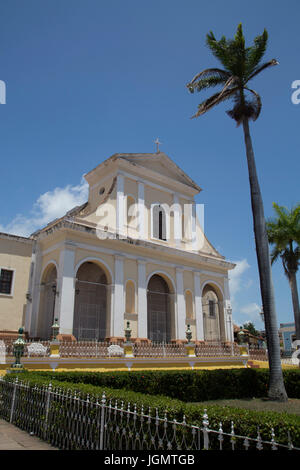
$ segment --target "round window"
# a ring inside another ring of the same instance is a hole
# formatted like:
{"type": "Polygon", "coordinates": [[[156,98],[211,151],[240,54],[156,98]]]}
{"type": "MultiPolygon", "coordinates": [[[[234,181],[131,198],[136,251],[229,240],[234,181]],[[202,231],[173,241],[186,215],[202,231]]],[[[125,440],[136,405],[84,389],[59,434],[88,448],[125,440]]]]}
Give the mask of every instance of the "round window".
{"type": "Polygon", "coordinates": [[[99,195],[101,195],[105,192],[105,188],[103,187],[101,187],[99,191],[99,195]]]}

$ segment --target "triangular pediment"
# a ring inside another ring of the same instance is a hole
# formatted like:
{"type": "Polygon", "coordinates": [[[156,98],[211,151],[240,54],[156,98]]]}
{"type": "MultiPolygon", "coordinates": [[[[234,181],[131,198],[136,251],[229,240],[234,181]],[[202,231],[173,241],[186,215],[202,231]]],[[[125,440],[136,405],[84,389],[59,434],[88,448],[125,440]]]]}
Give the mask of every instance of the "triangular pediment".
{"type": "Polygon", "coordinates": [[[149,154],[117,154],[118,158],[126,161],[138,167],[144,168],[161,176],[165,176],[175,181],[179,182],[199,191],[201,191],[201,188],[179,167],[173,162],[171,158],[164,153],[160,152],[159,153],[149,154]]]}

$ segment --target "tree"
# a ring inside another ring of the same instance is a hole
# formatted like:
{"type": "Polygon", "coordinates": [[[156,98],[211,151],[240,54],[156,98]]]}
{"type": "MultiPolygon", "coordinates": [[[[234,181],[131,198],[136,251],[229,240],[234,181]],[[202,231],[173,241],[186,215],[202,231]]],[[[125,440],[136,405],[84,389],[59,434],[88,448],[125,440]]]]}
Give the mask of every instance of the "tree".
{"type": "Polygon", "coordinates": [[[253,323],[249,321],[250,322],[245,323],[242,328],[247,330],[248,332],[254,336],[260,336],[260,334],[256,329],[253,323]]]}
{"type": "Polygon", "coordinates": [[[268,219],[267,224],[267,231],[270,244],[274,245],[271,254],[271,261],[272,265],[277,259],[281,258],[284,270],[290,285],[295,322],[296,334],[296,340],[300,340],[300,313],[298,292],[296,275],[300,264],[300,204],[290,210],[283,206],[280,206],[273,202],[273,207],[276,213],[276,217],[268,219]]]}
{"type": "Polygon", "coordinates": [[[281,365],[277,319],[274,296],[267,232],[262,199],[257,173],[249,125],[250,118],[254,121],[259,117],[262,105],[260,95],[248,86],[248,82],[263,71],[278,64],[275,58],[262,64],[261,62],[266,50],[268,37],[267,30],[255,38],[253,46],[245,48],[245,40],[241,24],[239,24],[234,39],[226,39],[224,35],[218,41],[211,31],[206,37],[206,42],[213,55],[221,62],[223,68],[214,68],[206,69],[196,75],[187,86],[190,92],[201,91],[221,84],[222,89],[200,104],[197,113],[192,117],[199,117],[220,103],[232,99],[234,103],[233,108],[226,113],[236,121],[238,127],[241,123],[243,127],[248,169],[256,250],[263,308],[264,312],[269,362],[270,375],[268,393],[270,399],[286,401],[287,395],[285,390],[281,365]]]}

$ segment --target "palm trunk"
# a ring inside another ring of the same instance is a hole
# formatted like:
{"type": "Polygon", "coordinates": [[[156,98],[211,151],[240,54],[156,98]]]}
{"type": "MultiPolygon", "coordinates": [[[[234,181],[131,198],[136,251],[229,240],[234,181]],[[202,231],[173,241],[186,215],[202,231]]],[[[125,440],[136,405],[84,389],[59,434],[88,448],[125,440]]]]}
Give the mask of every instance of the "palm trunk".
{"type": "Polygon", "coordinates": [[[289,271],[288,277],[291,290],[294,315],[295,322],[296,336],[296,340],[300,340],[300,316],[299,301],[297,285],[296,272],[294,271],[289,271]]]}
{"type": "Polygon", "coordinates": [[[245,143],[248,167],[254,228],[255,239],[259,273],[263,309],[264,313],[270,375],[268,395],[270,399],[281,401],[287,401],[287,395],[284,384],[281,365],[280,346],[274,296],[268,240],[265,221],[263,205],[257,174],[251,138],[249,128],[249,123],[248,118],[244,117],[243,122],[244,137],[245,143]]]}

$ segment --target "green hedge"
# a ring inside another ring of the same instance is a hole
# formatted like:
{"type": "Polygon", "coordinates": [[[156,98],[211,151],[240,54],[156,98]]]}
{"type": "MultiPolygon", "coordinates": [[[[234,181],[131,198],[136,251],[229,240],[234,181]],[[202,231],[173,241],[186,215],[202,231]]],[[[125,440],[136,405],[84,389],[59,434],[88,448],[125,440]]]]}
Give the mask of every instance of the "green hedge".
{"type": "MultiPolygon", "coordinates": [[[[104,389],[108,400],[116,400],[124,402],[125,408],[127,403],[136,404],[139,411],[143,405],[145,412],[151,407],[153,417],[156,407],[160,417],[163,417],[166,410],[170,420],[176,419],[181,422],[184,415],[188,424],[201,425],[204,411],[204,407],[198,404],[186,403],[177,399],[168,398],[161,395],[151,395],[122,389],[110,388],[106,385],[95,385],[63,381],[57,379],[60,374],[47,373],[25,372],[19,378],[31,384],[31,386],[48,384],[51,379],[52,387],[58,387],[72,391],[80,391],[82,396],[101,397],[104,389]]],[[[219,430],[219,423],[222,422],[224,432],[230,432],[231,426],[231,421],[233,421],[235,426],[235,433],[243,436],[256,437],[257,433],[257,426],[259,426],[262,439],[266,440],[270,440],[271,436],[271,428],[274,428],[275,435],[277,443],[287,444],[287,432],[290,432],[294,446],[300,447],[300,418],[299,416],[273,412],[261,412],[214,405],[206,406],[209,419],[209,425],[211,429],[219,430]]],[[[11,374],[5,377],[5,380],[12,380],[15,376],[11,374]]],[[[217,449],[218,443],[215,439],[215,445],[217,449]]],[[[60,379],[67,376],[61,374],[60,379]]],[[[74,378],[73,373],[69,374],[74,378]]]]}
{"type": "MultiPolygon", "coordinates": [[[[138,371],[128,372],[124,371],[99,373],[87,372],[58,372],[54,374],[56,380],[122,389],[154,395],[162,395],[188,402],[198,402],[211,400],[226,399],[258,398],[267,396],[269,376],[269,369],[248,369],[228,369],[193,371],[138,371]]],[[[284,370],[284,377],[287,393],[290,398],[300,398],[300,370],[284,370]]],[[[40,376],[50,377],[48,372],[39,372],[40,376]]]]}

